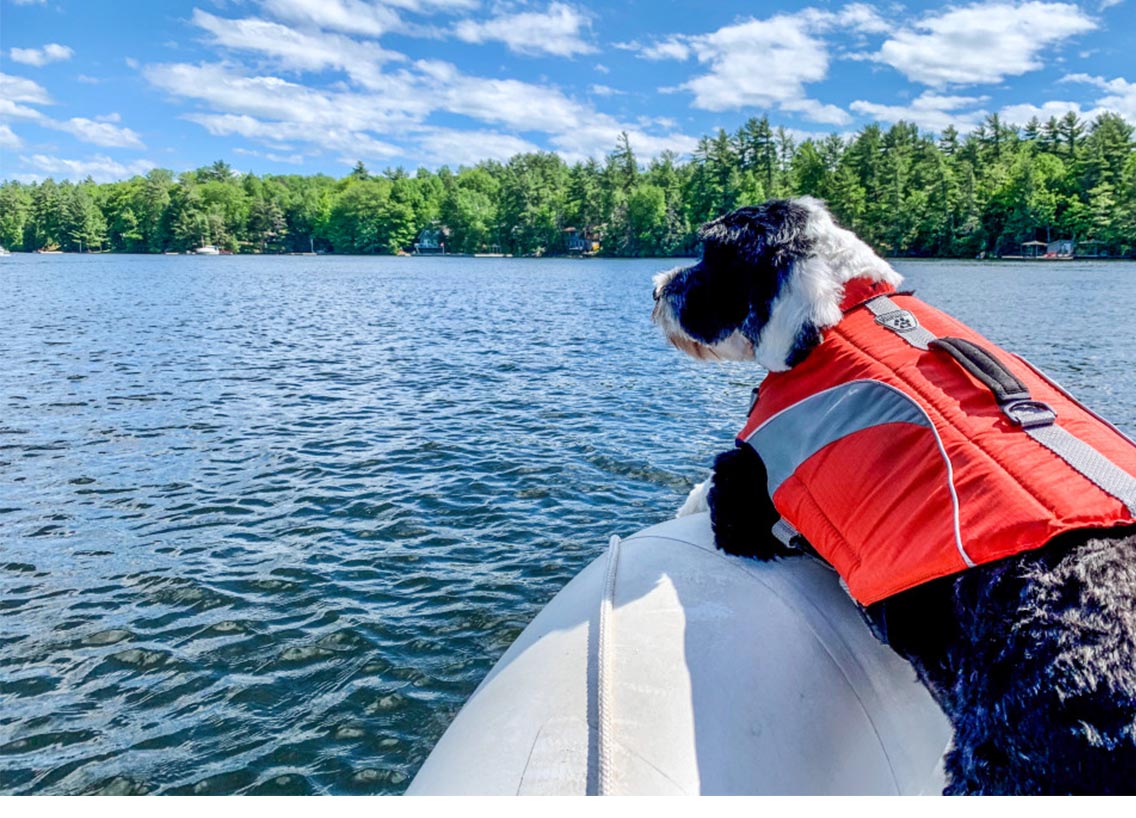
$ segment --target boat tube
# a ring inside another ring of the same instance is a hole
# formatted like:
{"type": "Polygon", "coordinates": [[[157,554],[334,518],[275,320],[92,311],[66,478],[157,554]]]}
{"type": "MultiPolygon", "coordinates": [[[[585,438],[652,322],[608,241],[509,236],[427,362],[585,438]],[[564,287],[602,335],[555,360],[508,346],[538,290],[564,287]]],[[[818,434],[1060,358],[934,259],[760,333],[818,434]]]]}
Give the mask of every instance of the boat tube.
{"type": "Polygon", "coordinates": [[[941,758],[950,738],[949,724],[906,662],[875,640],[829,567],[805,557],[762,563],[717,552],[706,513],[665,522],[612,544],[545,607],[489,673],[440,740],[409,787],[410,795],[473,794],[937,794],[943,788],[941,758]]]}

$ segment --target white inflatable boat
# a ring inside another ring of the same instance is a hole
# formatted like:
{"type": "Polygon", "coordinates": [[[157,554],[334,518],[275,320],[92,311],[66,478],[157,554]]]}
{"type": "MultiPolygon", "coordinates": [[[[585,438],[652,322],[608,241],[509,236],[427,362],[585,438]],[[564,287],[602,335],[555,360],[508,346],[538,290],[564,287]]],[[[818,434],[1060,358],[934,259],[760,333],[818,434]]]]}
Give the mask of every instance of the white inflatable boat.
{"type": "Polygon", "coordinates": [[[407,794],[936,794],[943,789],[940,759],[950,737],[946,720],[906,663],[874,639],[829,569],[807,557],[764,564],[715,552],[707,514],[669,521],[618,542],[571,581],[521,634],[462,709],[412,782],[407,794]]]}

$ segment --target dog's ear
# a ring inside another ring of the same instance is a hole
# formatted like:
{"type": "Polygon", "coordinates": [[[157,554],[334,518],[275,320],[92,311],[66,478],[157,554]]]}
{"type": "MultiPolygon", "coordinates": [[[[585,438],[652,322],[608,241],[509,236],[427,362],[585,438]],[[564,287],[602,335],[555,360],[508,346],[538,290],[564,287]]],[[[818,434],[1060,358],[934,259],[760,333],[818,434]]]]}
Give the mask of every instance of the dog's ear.
{"type": "MultiPolygon", "coordinates": [[[[739,208],[704,225],[698,234],[703,243],[703,263],[717,271],[724,271],[735,280],[734,292],[744,294],[747,313],[740,325],[741,333],[756,345],[760,342],[762,330],[769,321],[774,302],[788,281],[794,264],[806,258],[814,246],[807,229],[810,213],[806,206],[791,200],[771,200],[761,205],[739,208]]],[[[807,337],[797,339],[801,358],[816,344],[816,330],[813,326],[807,337]]]]}

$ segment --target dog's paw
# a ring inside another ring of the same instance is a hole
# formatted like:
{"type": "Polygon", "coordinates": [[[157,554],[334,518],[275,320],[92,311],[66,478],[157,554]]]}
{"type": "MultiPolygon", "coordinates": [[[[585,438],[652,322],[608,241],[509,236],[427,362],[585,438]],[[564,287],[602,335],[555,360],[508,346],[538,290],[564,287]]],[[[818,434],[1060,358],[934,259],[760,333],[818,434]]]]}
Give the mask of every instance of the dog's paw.
{"type": "Polygon", "coordinates": [[[781,518],[768,495],[766,469],[759,455],[750,446],[741,446],[717,456],[707,498],[717,547],[726,553],[766,560],[798,553],[784,545],[772,535],[772,527],[781,518]]]}
{"type": "Polygon", "coordinates": [[[675,516],[678,518],[709,511],[708,496],[710,489],[712,478],[708,479],[695,485],[682,505],[677,511],[675,516]]]}

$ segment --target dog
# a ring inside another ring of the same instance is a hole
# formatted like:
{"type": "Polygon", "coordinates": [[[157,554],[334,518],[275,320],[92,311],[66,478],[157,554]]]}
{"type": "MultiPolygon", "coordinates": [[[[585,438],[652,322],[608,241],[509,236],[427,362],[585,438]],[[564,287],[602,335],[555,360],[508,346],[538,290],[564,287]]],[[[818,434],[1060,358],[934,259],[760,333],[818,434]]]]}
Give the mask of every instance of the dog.
{"type": "MultiPolygon", "coordinates": [[[[1122,514],[1106,528],[1071,528],[1030,549],[938,576],[860,606],[873,632],[909,662],[953,725],[953,739],[944,758],[948,794],[1130,794],[1136,792],[1136,527],[1122,514]]],[[[821,201],[806,197],[741,208],[701,227],[702,256],[698,263],[659,274],[654,281],[654,319],[674,346],[699,360],[753,360],[771,373],[756,394],[760,406],[769,380],[812,366],[848,323],[846,293],[854,285],[893,293],[903,278],[853,233],[837,225],[821,201]]],[[[717,547],[728,553],[766,561],[814,550],[804,537],[775,536],[784,519],[769,494],[773,469],[751,445],[740,445],[716,458],[710,479],[693,490],[679,515],[709,509],[717,547]]],[[[1006,402],[1003,409],[1033,413],[1016,427],[990,411],[986,422],[1020,435],[1046,424],[1035,417],[1048,409],[1031,400],[1006,402]]],[[[878,331],[902,348],[913,321],[887,306],[878,331]]],[[[996,505],[973,524],[997,527],[1003,515],[996,505]]],[[[876,485],[855,485],[852,490],[867,496],[876,485]]],[[[1015,444],[1043,449],[1020,436],[1015,444]]],[[[863,315],[860,325],[872,327],[871,315],[863,315]]],[[[874,581],[887,584],[886,571],[874,581]]],[[[960,367],[957,378],[970,378],[960,367]]]]}

